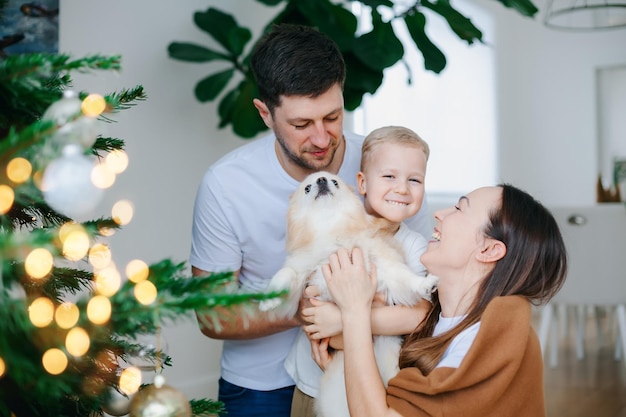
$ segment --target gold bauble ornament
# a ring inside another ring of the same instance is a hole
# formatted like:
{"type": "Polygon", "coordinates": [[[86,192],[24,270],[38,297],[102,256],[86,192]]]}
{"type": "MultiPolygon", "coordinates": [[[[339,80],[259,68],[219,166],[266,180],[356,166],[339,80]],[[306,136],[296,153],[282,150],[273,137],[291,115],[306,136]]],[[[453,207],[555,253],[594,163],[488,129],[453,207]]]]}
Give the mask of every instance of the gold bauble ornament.
{"type": "Polygon", "coordinates": [[[157,375],[153,384],[141,390],[135,394],[130,406],[130,417],[191,417],[191,408],[188,400],[184,394],[165,384],[165,378],[161,375],[157,375]]]}
{"type": "Polygon", "coordinates": [[[106,403],[102,405],[102,411],[111,416],[124,416],[128,414],[130,410],[130,406],[132,399],[113,388],[110,388],[110,396],[106,403]]]}

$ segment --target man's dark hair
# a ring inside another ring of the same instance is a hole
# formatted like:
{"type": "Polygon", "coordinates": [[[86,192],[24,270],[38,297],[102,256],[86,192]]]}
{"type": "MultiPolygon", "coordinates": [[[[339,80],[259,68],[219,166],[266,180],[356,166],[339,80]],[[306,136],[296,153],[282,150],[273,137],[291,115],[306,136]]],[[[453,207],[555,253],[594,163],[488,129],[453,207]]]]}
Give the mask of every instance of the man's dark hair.
{"type": "Polygon", "coordinates": [[[316,97],[328,91],[333,85],[339,84],[343,90],[346,71],[343,57],[336,43],[328,37],[314,28],[297,25],[281,24],[273,27],[256,45],[251,57],[251,66],[258,85],[259,97],[266,105],[271,112],[280,104],[280,96],[299,96],[316,97]]]}

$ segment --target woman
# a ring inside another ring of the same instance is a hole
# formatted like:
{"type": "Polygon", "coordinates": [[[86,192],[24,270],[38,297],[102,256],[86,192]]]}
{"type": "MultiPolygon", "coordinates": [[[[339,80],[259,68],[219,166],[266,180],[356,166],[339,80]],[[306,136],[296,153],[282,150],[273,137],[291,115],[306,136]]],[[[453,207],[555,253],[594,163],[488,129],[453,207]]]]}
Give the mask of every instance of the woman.
{"type": "MultiPolygon", "coordinates": [[[[405,339],[400,356],[400,371],[385,388],[378,373],[371,346],[370,313],[376,287],[375,269],[368,276],[360,250],[341,250],[331,257],[323,272],[341,315],[347,394],[351,415],[360,417],[373,416],[499,416],[532,417],[545,416],[543,385],[543,366],[539,341],[531,325],[531,304],[546,303],[562,286],[566,272],[566,251],[560,232],[552,215],[529,195],[509,185],[478,189],[461,198],[455,207],[439,211],[434,215],[437,222],[431,241],[421,260],[428,270],[440,278],[438,292],[433,301],[433,308],[414,332],[405,339]]],[[[304,310],[312,324],[305,327],[311,338],[314,358],[323,369],[332,359],[328,352],[328,339],[315,317],[318,306],[304,310]]]]}

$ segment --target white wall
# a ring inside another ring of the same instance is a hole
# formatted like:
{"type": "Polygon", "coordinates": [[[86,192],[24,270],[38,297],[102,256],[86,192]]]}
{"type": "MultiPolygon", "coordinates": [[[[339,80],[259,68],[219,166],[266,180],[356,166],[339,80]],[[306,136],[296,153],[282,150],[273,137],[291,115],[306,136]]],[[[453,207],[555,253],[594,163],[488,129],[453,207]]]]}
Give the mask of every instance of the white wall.
{"type": "MultiPolygon", "coordinates": [[[[192,13],[213,5],[235,14],[240,23],[249,26],[264,24],[274,12],[252,0],[226,1],[213,0],[155,1],[145,0],[75,1],[61,0],[60,31],[60,50],[76,57],[94,53],[122,55],[122,70],[118,75],[105,72],[89,75],[74,75],[75,89],[106,93],[143,84],[149,100],[117,115],[118,122],[107,127],[107,134],[126,139],[130,166],[107,195],[102,207],[103,213],[119,198],[128,198],[135,203],[135,218],[110,241],[116,263],[122,265],[137,257],[150,263],[167,257],[181,262],[188,258],[192,209],[196,187],[205,169],[223,153],[246,142],[235,137],[229,129],[217,131],[216,103],[200,104],[192,97],[195,83],[215,68],[207,64],[190,64],[169,59],[166,48],[171,41],[192,41],[209,46],[214,41],[192,24],[192,13]]],[[[572,33],[547,30],[541,23],[541,17],[528,19],[489,0],[475,0],[496,14],[495,32],[484,34],[486,41],[496,49],[497,105],[500,180],[521,186],[547,204],[587,204],[594,202],[597,171],[595,70],[599,66],[626,63],[626,30],[591,33],[572,33]]],[[[168,327],[165,334],[175,366],[165,374],[169,382],[192,398],[205,397],[215,398],[221,343],[204,338],[198,331],[194,318],[190,317],[187,321],[168,327]]],[[[462,140],[473,140],[470,132],[462,140]]]]}

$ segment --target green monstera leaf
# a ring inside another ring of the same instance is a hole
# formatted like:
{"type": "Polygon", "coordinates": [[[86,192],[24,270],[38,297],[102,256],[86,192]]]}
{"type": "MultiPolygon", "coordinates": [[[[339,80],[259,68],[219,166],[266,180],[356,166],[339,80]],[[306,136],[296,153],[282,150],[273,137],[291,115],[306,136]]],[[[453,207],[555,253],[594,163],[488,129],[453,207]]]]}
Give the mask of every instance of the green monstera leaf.
{"type": "Polygon", "coordinates": [[[209,76],[200,81],[196,86],[194,92],[197,99],[201,102],[212,101],[221,93],[233,76],[236,71],[232,68],[209,76]]]}
{"type": "Polygon", "coordinates": [[[224,54],[202,46],[191,43],[177,42],[173,42],[168,47],[169,56],[174,59],[193,62],[209,62],[215,60],[223,60],[230,61],[230,57],[224,54]]]}
{"type": "Polygon", "coordinates": [[[423,0],[421,4],[425,8],[429,9],[445,18],[448,24],[453,31],[459,38],[468,42],[468,44],[472,44],[475,40],[482,41],[482,32],[472,24],[470,20],[453,8],[451,6],[449,0],[438,0],[432,3],[427,0],[423,0]]]}
{"type": "Polygon", "coordinates": [[[251,102],[258,94],[256,84],[253,80],[246,78],[235,88],[225,95],[219,105],[218,110],[221,120],[219,127],[224,127],[228,124],[232,124],[234,132],[242,138],[251,138],[255,136],[260,132],[267,130],[267,128],[251,102]]]}
{"type": "Polygon", "coordinates": [[[209,8],[207,11],[194,13],[194,22],[200,29],[206,32],[214,38],[217,42],[234,56],[239,56],[243,51],[245,46],[250,40],[252,36],[251,32],[248,28],[240,27],[237,23],[233,16],[214,8],[209,8]]]}
{"type": "Polygon", "coordinates": [[[397,37],[390,22],[383,22],[381,15],[372,9],[372,19],[373,27],[371,31],[359,37],[355,43],[352,50],[362,64],[376,70],[382,70],[395,64],[404,54],[404,49],[402,43],[397,37]]]}
{"type": "Polygon", "coordinates": [[[403,18],[408,29],[409,33],[415,44],[422,54],[424,59],[424,68],[439,74],[446,66],[446,58],[442,51],[433,44],[427,36],[425,31],[426,17],[420,11],[415,11],[415,12],[403,18]]]}

